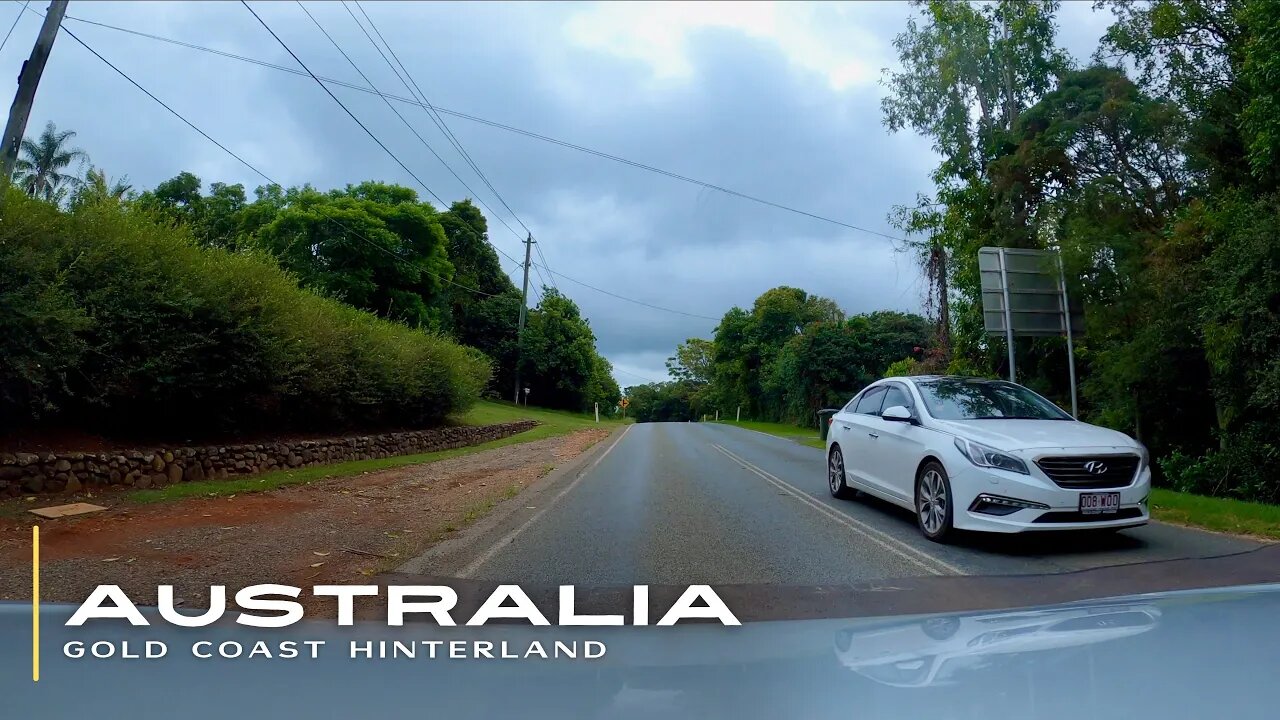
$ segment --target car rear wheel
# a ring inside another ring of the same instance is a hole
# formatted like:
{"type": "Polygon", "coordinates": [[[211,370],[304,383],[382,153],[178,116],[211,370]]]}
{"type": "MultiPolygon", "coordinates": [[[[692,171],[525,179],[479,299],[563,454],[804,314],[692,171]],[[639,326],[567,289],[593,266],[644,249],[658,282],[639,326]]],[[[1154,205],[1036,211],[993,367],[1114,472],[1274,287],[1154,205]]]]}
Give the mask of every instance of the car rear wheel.
{"type": "Polygon", "coordinates": [[[919,471],[916,483],[916,517],[920,530],[927,538],[936,542],[943,542],[953,531],[953,498],[948,476],[940,463],[931,461],[924,464],[919,471]]]}
{"type": "Polygon", "coordinates": [[[828,485],[831,496],[842,499],[850,499],[856,496],[855,491],[848,487],[845,480],[845,469],[842,452],[839,446],[833,446],[829,453],[828,464],[828,485]]]}

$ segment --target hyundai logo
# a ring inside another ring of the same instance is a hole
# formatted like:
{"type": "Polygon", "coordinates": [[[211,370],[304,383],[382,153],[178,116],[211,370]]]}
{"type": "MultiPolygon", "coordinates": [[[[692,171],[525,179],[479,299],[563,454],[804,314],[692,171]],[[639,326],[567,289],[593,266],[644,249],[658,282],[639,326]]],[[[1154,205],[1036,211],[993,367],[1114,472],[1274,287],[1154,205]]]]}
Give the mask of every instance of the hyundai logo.
{"type": "Polygon", "coordinates": [[[1107,465],[1101,461],[1089,461],[1084,464],[1084,469],[1088,472],[1095,475],[1100,475],[1107,472],[1107,465]]]}

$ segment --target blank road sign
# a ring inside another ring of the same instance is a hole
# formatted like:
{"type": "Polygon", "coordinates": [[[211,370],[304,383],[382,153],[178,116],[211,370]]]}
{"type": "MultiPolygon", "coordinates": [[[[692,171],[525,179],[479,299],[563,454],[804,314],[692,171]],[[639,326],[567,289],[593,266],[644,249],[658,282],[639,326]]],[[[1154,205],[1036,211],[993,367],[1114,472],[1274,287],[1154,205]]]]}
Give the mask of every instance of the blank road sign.
{"type": "MultiPolygon", "coordinates": [[[[1063,306],[1063,291],[1056,253],[1052,251],[985,247],[979,250],[979,263],[985,331],[989,334],[1004,335],[1007,329],[1005,325],[1005,296],[1008,292],[1009,316],[1014,334],[1020,336],[1058,336],[1066,334],[1063,306]],[[1005,257],[1003,271],[1001,265],[1001,254],[1005,257]]],[[[1083,308],[1073,299],[1070,303],[1072,333],[1083,331],[1083,308]]]]}

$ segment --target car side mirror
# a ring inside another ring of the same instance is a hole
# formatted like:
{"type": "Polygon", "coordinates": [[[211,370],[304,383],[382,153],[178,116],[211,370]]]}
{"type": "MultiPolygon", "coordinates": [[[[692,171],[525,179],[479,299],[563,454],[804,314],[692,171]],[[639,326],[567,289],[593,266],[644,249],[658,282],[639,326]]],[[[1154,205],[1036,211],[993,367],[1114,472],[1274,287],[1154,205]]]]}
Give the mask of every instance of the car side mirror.
{"type": "Polygon", "coordinates": [[[911,423],[914,419],[909,409],[904,406],[899,405],[887,408],[881,412],[881,418],[885,420],[899,422],[906,422],[911,423]]]}

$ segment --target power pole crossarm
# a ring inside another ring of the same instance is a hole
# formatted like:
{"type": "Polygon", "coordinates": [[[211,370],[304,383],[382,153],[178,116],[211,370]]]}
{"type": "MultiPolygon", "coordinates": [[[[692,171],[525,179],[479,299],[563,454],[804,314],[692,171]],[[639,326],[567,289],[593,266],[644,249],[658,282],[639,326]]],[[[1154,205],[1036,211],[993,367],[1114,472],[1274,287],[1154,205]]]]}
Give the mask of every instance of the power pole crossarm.
{"type": "Polygon", "coordinates": [[[66,11],[68,0],[54,0],[49,7],[39,34],[28,60],[24,62],[18,78],[18,86],[5,129],[0,151],[0,182],[6,182],[11,177],[41,76],[56,37],[58,29],[66,11]]]}

